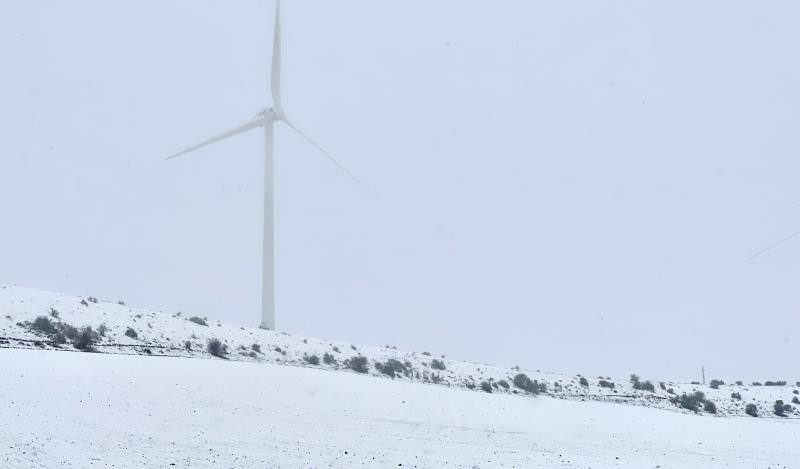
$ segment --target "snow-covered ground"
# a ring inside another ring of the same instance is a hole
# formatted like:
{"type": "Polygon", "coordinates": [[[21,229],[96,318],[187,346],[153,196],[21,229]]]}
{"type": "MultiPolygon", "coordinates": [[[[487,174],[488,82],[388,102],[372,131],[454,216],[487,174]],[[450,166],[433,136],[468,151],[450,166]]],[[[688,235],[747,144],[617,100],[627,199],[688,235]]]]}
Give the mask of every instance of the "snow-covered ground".
{"type": "Polygon", "coordinates": [[[795,420],[740,418],[708,418],[636,406],[483,393],[299,367],[215,360],[5,349],[0,351],[0,466],[12,468],[113,467],[310,468],[396,468],[554,468],[787,468],[800,466],[800,427],[795,420]]]}
{"type": "Polygon", "coordinates": [[[388,347],[363,346],[213,322],[204,325],[191,321],[189,314],[155,312],[118,304],[11,286],[0,286],[0,423],[0,467],[230,467],[545,467],[743,467],[800,467],[800,421],[794,408],[781,418],[771,412],[777,398],[789,404],[800,390],[793,382],[780,386],[723,385],[718,388],[653,379],[654,391],[635,390],[627,377],[606,378],[615,388],[601,387],[599,377],[585,377],[589,382],[582,386],[579,376],[497,367],[458,361],[424,352],[407,352],[388,347]],[[76,350],[74,338],[59,344],[53,332],[43,333],[30,326],[39,317],[63,332],[67,326],[105,328],[88,354],[76,350]],[[681,409],[669,398],[700,390],[717,404],[718,414],[681,409]],[[514,385],[514,379],[521,372],[547,387],[536,396],[514,385]],[[207,344],[215,338],[228,348],[222,359],[207,353],[207,344]],[[344,364],[355,357],[364,357],[367,372],[359,374],[344,364]],[[392,378],[379,370],[391,360],[401,365],[392,378]],[[744,416],[745,404],[756,404],[760,418],[744,416]]]}
{"type": "MultiPolygon", "coordinates": [[[[405,365],[406,373],[396,373],[394,380],[433,384],[482,392],[481,383],[490,383],[493,394],[526,394],[512,384],[514,377],[521,372],[547,387],[546,395],[565,399],[612,401],[689,413],[669,401],[676,396],[701,391],[716,404],[719,416],[745,416],[745,406],[750,403],[756,405],[761,417],[777,418],[771,411],[778,398],[789,405],[800,389],[790,377],[773,377],[789,381],[787,386],[738,386],[729,384],[717,388],[648,377],[655,385],[654,392],[635,390],[627,377],[604,377],[615,385],[613,389],[600,386],[601,378],[587,375],[588,386],[581,385],[579,376],[506,368],[449,359],[437,353],[400,351],[387,346],[381,347],[359,345],[214,322],[202,325],[190,321],[191,314],[157,312],[118,304],[31,289],[12,286],[0,286],[0,348],[38,348],[67,351],[76,351],[69,343],[57,347],[51,344],[50,338],[30,330],[28,326],[37,316],[45,316],[55,323],[68,324],[77,328],[88,326],[98,329],[101,324],[107,327],[107,332],[93,348],[102,353],[209,358],[207,347],[209,340],[217,339],[228,348],[227,360],[279,364],[351,372],[345,365],[346,360],[359,356],[367,358],[368,374],[377,378],[391,379],[378,370],[377,364],[393,359],[405,365]],[[124,335],[129,328],[136,332],[136,339],[124,335]],[[311,364],[304,357],[317,357],[319,364],[311,364]],[[741,399],[731,398],[733,392],[741,394],[741,399]],[[444,369],[433,369],[438,364],[444,365],[444,369]],[[329,363],[325,363],[325,354],[329,355],[329,363]]],[[[796,409],[787,413],[789,418],[799,417],[796,409]]]]}

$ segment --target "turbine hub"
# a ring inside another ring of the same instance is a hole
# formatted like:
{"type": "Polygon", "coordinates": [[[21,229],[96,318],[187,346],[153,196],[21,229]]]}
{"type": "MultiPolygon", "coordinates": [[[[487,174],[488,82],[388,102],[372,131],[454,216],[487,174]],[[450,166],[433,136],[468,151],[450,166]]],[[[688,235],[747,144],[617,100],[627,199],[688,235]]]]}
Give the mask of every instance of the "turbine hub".
{"type": "Polygon", "coordinates": [[[278,107],[274,107],[267,109],[265,109],[256,114],[256,118],[270,119],[274,121],[282,120],[281,119],[283,115],[281,109],[278,107]]]}

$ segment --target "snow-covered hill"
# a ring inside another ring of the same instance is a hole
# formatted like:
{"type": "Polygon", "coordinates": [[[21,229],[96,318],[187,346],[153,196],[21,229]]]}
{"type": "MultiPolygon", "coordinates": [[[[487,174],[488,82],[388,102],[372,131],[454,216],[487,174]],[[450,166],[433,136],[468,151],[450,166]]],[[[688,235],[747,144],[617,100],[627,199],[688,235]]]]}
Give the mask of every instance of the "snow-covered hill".
{"type": "MultiPolygon", "coordinates": [[[[791,382],[782,386],[723,385],[716,389],[705,386],[652,379],[653,391],[635,389],[629,378],[587,377],[582,385],[580,376],[545,373],[456,361],[424,352],[407,352],[388,347],[364,346],[214,322],[205,322],[188,314],[158,312],[135,308],[113,302],[106,302],[11,286],[0,286],[0,347],[38,349],[77,352],[75,344],[80,339],[70,338],[87,326],[94,329],[86,349],[106,354],[186,357],[295,366],[357,374],[354,364],[362,357],[364,374],[378,378],[458,388],[483,393],[518,395],[543,394],[562,399],[577,400],[611,401],[688,413],[673,401],[679,396],[700,391],[715,404],[718,416],[745,416],[746,404],[754,404],[760,417],[789,419],[798,417],[797,408],[787,410],[785,418],[773,414],[774,402],[780,399],[789,406],[800,389],[791,382]],[[208,351],[208,344],[217,339],[223,349],[214,357],[208,351]],[[530,378],[528,390],[522,388],[514,380],[520,373],[530,378]],[[732,398],[733,393],[739,394],[741,398],[732,398]]],[[[699,414],[709,415],[701,406],[699,414]]]]}
{"type": "Polygon", "coordinates": [[[635,406],[483,393],[307,368],[260,363],[6,349],[0,351],[0,467],[12,469],[43,468],[234,468],[239,469],[404,468],[568,468],[775,469],[800,467],[800,421],[750,418],[708,418],[635,406]]]}

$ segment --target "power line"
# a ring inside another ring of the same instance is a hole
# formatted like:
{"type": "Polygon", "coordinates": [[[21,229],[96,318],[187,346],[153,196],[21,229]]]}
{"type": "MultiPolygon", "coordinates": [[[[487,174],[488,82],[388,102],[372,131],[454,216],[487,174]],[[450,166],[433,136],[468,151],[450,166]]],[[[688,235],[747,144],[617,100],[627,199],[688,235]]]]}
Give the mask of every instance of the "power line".
{"type": "Polygon", "coordinates": [[[762,255],[784,243],[800,235],[800,231],[798,231],[786,237],[762,250],[746,259],[746,263],[762,255]]]}

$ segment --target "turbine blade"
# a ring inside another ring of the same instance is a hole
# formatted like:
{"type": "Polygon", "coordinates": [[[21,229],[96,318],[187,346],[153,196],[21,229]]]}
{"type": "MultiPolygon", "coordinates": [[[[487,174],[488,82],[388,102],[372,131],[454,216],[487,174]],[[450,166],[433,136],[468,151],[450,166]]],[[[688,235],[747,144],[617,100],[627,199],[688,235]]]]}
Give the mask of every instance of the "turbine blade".
{"type": "Polygon", "coordinates": [[[280,107],[281,103],[281,41],[280,18],[280,0],[276,0],[275,18],[274,33],[271,78],[271,91],[273,103],[273,106],[280,107]]]}
{"type": "Polygon", "coordinates": [[[800,231],[798,231],[772,244],[746,259],[746,262],[750,261],[768,252],[782,244],[800,235],[800,231]]]}
{"type": "Polygon", "coordinates": [[[259,118],[236,127],[214,137],[195,145],[185,149],[180,152],[166,158],[166,160],[169,160],[191,152],[220,141],[242,133],[265,124],[266,119],[260,116],[259,118]]]}
{"type": "Polygon", "coordinates": [[[377,197],[373,191],[365,184],[356,177],[337,160],[329,153],[300,130],[290,121],[284,116],[281,120],[287,124],[292,129],[305,140],[314,147],[331,161],[344,173],[371,195],[377,197]]]}

